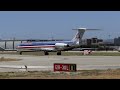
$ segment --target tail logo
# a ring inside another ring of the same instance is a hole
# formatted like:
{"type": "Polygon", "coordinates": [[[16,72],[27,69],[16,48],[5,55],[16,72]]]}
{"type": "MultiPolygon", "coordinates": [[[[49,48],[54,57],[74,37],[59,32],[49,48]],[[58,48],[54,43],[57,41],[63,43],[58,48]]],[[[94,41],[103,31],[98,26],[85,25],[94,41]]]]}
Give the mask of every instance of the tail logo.
{"type": "Polygon", "coordinates": [[[81,35],[77,34],[75,39],[79,39],[81,37],[79,36],[81,35]]]}

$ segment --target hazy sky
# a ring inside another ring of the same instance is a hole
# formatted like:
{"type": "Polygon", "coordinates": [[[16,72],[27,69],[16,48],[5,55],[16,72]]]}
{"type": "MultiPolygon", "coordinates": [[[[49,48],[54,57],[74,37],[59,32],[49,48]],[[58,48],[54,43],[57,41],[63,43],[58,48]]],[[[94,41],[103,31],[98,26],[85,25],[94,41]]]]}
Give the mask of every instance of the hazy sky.
{"type": "Polygon", "coordinates": [[[77,32],[72,30],[74,28],[78,28],[82,27],[89,28],[94,28],[103,29],[100,31],[86,31],[83,38],[87,38],[96,37],[104,39],[105,38],[112,38],[120,36],[120,11],[0,11],[0,38],[3,39],[10,39],[14,37],[17,39],[51,39],[52,37],[55,39],[72,39],[74,35],[77,32]]]}

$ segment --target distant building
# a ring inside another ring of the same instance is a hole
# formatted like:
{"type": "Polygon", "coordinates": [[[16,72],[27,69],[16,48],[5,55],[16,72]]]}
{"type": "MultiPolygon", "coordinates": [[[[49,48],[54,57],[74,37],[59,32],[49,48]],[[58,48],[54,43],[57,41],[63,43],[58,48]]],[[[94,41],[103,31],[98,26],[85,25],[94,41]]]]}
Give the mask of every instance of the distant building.
{"type": "Polygon", "coordinates": [[[97,43],[98,38],[97,40],[97,38],[93,38],[91,39],[92,43],[93,44],[97,43]]]}
{"type": "Polygon", "coordinates": [[[96,38],[92,38],[90,39],[85,39],[84,41],[84,45],[98,45],[103,43],[103,40],[101,39],[96,38]]]}
{"type": "Polygon", "coordinates": [[[119,46],[120,46],[120,37],[116,38],[114,38],[114,45],[119,46]]]}
{"type": "Polygon", "coordinates": [[[87,39],[86,41],[87,43],[85,44],[90,45],[92,44],[92,40],[90,39],[87,39]]]}

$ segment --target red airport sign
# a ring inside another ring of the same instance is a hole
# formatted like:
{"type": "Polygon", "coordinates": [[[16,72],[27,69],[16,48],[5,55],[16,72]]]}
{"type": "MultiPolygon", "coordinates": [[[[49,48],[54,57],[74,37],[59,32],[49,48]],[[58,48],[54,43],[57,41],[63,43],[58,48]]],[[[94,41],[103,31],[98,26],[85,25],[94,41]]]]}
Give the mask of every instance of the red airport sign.
{"type": "Polygon", "coordinates": [[[71,64],[59,63],[54,63],[54,71],[66,71],[71,72],[76,71],[76,64],[71,64]]]}

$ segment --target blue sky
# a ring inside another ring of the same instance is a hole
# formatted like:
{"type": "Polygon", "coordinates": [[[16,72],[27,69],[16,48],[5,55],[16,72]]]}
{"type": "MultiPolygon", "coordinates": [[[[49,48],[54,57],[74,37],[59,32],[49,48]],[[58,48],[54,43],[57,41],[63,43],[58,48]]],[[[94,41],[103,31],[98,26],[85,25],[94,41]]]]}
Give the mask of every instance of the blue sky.
{"type": "Polygon", "coordinates": [[[90,28],[96,28],[103,29],[100,31],[88,31],[84,34],[83,38],[87,38],[96,37],[104,39],[117,37],[120,36],[120,11],[0,11],[0,38],[3,39],[11,39],[14,37],[17,39],[51,39],[52,37],[55,39],[72,39],[74,35],[76,32],[71,29],[75,28],[79,28],[81,27],[90,28]]]}

